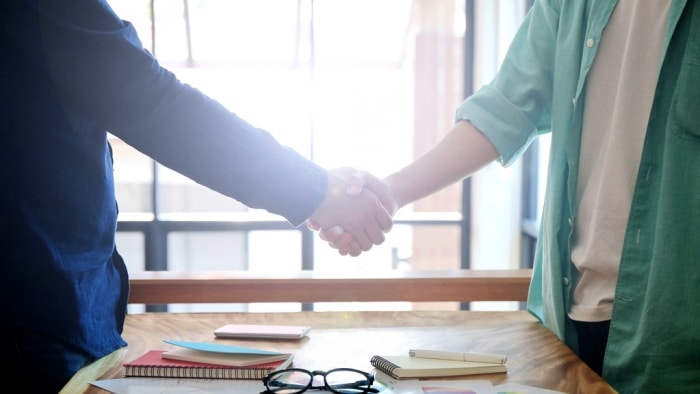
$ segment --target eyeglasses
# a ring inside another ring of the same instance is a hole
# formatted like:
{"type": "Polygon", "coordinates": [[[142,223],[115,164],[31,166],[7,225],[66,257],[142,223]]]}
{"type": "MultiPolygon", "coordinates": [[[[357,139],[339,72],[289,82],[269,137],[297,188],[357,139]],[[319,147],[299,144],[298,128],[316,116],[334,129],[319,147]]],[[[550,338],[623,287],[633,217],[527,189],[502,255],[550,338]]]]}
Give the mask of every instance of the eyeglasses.
{"type": "Polygon", "coordinates": [[[374,376],[366,372],[349,368],[339,368],[326,371],[311,371],[303,369],[293,368],[289,368],[271,373],[262,379],[266,387],[266,391],[259,394],[297,394],[302,393],[308,390],[320,390],[325,389],[337,394],[357,394],[376,393],[380,391],[371,387],[374,381],[374,376]],[[323,385],[313,386],[315,376],[323,376],[323,385]]]}

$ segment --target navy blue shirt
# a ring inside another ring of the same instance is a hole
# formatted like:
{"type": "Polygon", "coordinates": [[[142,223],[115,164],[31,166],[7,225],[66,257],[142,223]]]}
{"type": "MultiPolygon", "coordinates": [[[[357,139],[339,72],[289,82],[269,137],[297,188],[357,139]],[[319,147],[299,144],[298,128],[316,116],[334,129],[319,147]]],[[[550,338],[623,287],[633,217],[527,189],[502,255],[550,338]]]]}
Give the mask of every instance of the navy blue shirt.
{"type": "Polygon", "coordinates": [[[197,90],[181,82],[144,50],[132,25],[119,19],[103,0],[13,0],[0,3],[0,257],[0,301],[2,305],[0,333],[21,329],[42,332],[80,347],[97,358],[125,345],[120,335],[126,308],[128,277],[123,263],[114,250],[117,216],[111,155],[106,137],[109,131],[148,156],[208,187],[252,207],[264,209],[283,216],[296,226],[308,218],[324,198],[327,184],[326,171],[275,140],[269,133],[254,127],[197,90]]]}

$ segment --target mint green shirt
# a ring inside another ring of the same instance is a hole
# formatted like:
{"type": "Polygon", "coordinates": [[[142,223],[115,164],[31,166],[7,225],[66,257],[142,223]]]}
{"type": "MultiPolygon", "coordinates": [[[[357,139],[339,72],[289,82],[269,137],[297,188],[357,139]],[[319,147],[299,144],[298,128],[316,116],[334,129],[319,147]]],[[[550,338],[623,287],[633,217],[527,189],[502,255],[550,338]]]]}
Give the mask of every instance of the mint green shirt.
{"type": "MultiPolygon", "coordinates": [[[[602,375],[618,392],[700,392],[700,1],[672,0],[662,56],[662,65],[651,111],[623,246],[608,343],[602,375]]],[[[464,102],[457,111],[457,120],[467,119],[480,129],[500,153],[502,165],[511,165],[539,134],[551,132],[551,148],[546,193],[527,309],[576,352],[578,348],[575,330],[567,314],[572,299],[574,267],[570,261],[573,223],[576,219],[575,199],[587,74],[591,69],[603,31],[616,4],[615,0],[542,0],[536,2],[516,35],[500,70],[493,81],[464,102]]]]}

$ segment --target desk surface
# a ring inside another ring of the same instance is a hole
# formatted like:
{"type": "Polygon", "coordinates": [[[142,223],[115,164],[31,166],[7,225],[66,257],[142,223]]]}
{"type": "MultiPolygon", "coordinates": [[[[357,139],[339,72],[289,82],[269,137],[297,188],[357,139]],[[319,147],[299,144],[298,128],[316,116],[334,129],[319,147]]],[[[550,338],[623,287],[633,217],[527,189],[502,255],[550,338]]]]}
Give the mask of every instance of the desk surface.
{"type": "Polygon", "coordinates": [[[182,314],[152,313],[128,315],[123,336],[130,345],[82,369],[64,388],[64,393],[106,393],[88,383],[92,380],[121,377],[123,362],[129,361],[152,349],[170,349],[174,346],[163,343],[163,339],[174,339],[200,341],[214,341],[213,330],[228,323],[309,325],[313,327],[308,337],[300,341],[236,340],[218,340],[227,343],[295,353],[296,367],[325,370],[337,367],[353,367],[370,371],[369,359],[376,354],[406,354],[409,348],[430,348],[506,354],[508,373],[470,376],[459,379],[489,379],[494,384],[512,382],[570,393],[615,393],[612,389],[549,331],[526,312],[420,311],[393,311],[389,312],[293,312],[271,313],[196,313],[182,314]]]}

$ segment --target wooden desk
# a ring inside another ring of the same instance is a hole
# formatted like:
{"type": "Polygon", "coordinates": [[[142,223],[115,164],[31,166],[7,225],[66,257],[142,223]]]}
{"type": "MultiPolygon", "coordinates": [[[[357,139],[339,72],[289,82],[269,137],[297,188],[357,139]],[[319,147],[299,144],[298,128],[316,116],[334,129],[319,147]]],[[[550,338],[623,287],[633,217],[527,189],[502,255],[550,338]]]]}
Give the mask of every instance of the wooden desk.
{"type": "Polygon", "coordinates": [[[549,331],[526,312],[422,311],[393,311],[389,312],[297,312],[275,313],[192,313],[184,314],[150,313],[127,316],[124,334],[129,346],[82,369],[64,389],[63,393],[105,393],[101,390],[88,384],[91,380],[120,377],[122,373],[121,363],[135,358],[150,349],[171,349],[161,340],[168,339],[214,341],[213,329],[228,323],[306,324],[313,326],[309,337],[299,342],[226,340],[228,343],[295,353],[295,366],[311,369],[330,369],[336,367],[353,367],[370,371],[369,359],[375,354],[406,354],[409,348],[435,348],[507,354],[508,374],[473,375],[470,379],[490,379],[493,384],[512,382],[570,393],[615,393],[612,389],[549,331]]]}

